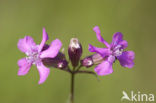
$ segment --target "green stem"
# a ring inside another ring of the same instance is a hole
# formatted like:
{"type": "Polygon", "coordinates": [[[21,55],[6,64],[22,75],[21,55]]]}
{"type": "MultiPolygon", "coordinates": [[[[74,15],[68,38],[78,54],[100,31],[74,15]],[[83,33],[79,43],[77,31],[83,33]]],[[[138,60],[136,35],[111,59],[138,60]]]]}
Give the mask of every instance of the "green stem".
{"type": "Polygon", "coordinates": [[[75,77],[75,73],[73,71],[71,74],[71,94],[70,103],[74,103],[74,82],[75,78],[73,77],[75,77]]]}
{"type": "Polygon", "coordinates": [[[81,69],[82,65],[80,65],[77,69],[76,71],[79,71],[81,69]]]}
{"type": "MultiPolygon", "coordinates": [[[[90,74],[91,74],[97,77],[96,74],[97,73],[95,73],[91,71],[84,71],[79,69],[83,66],[79,66],[75,71],[75,68],[72,69],[74,70],[68,71],[71,75],[71,85],[70,98],[70,103],[74,103],[74,85],[75,79],[75,75],[79,73],[90,74]]],[[[97,78],[97,79],[98,79],[99,78],[97,78]]]]}

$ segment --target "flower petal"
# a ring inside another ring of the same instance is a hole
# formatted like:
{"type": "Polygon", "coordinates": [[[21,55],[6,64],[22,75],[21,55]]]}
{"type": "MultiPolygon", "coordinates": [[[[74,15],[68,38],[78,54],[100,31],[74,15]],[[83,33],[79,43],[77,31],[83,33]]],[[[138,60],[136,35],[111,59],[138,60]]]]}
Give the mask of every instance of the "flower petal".
{"type": "Polygon", "coordinates": [[[95,26],[93,29],[96,34],[96,36],[98,40],[99,41],[103,43],[108,47],[111,47],[108,45],[110,44],[106,42],[101,35],[101,34],[100,30],[98,26],[95,26]]]}
{"type": "Polygon", "coordinates": [[[19,68],[18,73],[19,76],[24,75],[26,75],[29,71],[32,64],[27,62],[26,58],[23,58],[19,60],[18,63],[19,68]]]}
{"type": "Polygon", "coordinates": [[[95,67],[95,71],[98,75],[102,76],[110,74],[113,72],[112,65],[113,63],[108,61],[107,59],[106,61],[104,61],[100,64],[95,67]]]}
{"type": "Polygon", "coordinates": [[[49,38],[48,39],[48,34],[46,32],[45,28],[43,28],[43,34],[42,32],[43,37],[42,35],[42,41],[39,46],[39,52],[42,51],[43,48],[46,42],[49,38]]]}
{"type": "Polygon", "coordinates": [[[114,47],[118,45],[121,45],[121,49],[125,49],[128,45],[128,42],[125,40],[123,40],[123,36],[121,32],[116,32],[113,36],[113,41],[112,39],[111,48],[113,46],[114,47]]]}
{"type": "Polygon", "coordinates": [[[19,50],[20,50],[25,53],[32,50],[30,49],[35,46],[36,46],[36,45],[32,37],[28,36],[23,37],[25,38],[19,40],[18,42],[18,46],[19,50]]]}
{"type": "Polygon", "coordinates": [[[38,64],[37,63],[37,68],[39,72],[40,78],[39,82],[37,83],[40,84],[44,83],[44,82],[47,78],[50,72],[50,69],[44,66],[42,62],[38,64]]]}
{"type": "Polygon", "coordinates": [[[113,36],[113,41],[116,45],[117,44],[121,41],[122,41],[123,36],[121,32],[116,32],[113,36]]]}
{"type": "Polygon", "coordinates": [[[56,57],[59,52],[59,51],[61,48],[62,44],[60,40],[58,39],[55,40],[51,43],[50,47],[42,52],[40,56],[42,58],[52,58],[56,57]]]}
{"type": "Polygon", "coordinates": [[[129,43],[125,40],[123,40],[119,42],[119,46],[120,44],[122,49],[123,49],[127,48],[128,44],[129,43]]]}
{"type": "Polygon", "coordinates": [[[90,44],[89,43],[89,48],[88,48],[90,52],[95,52],[99,54],[103,57],[105,57],[109,55],[110,54],[110,50],[106,48],[99,48],[95,47],[90,44]]]}
{"type": "Polygon", "coordinates": [[[117,57],[120,62],[120,63],[123,67],[132,68],[134,66],[134,62],[133,61],[135,57],[135,53],[132,51],[127,51],[123,52],[121,56],[117,57]]]}

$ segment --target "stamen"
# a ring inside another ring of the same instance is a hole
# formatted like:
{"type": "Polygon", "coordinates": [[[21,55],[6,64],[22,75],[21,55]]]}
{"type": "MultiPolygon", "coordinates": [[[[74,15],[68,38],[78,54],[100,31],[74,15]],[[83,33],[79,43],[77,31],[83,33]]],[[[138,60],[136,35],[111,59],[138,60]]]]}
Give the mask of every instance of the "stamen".
{"type": "Polygon", "coordinates": [[[119,56],[122,55],[123,49],[117,49],[114,53],[115,56],[119,56]]]}
{"type": "Polygon", "coordinates": [[[108,61],[112,63],[113,62],[115,61],[115,56],[111,55],[108,57],[108,61]]]}
{"type": "Polygon", "coordinates": [[[32,46],[31,51],[26,52],[25,54],[27,55],[26,58],[27,62],[34,64],[36,64],[40,62],[41,60],[39,57],[40,54],[38,52],[37,46],[32,46]]]}
{"type": "Polygon", "coordinates": [[[113,48],[114,51],[121,48],[121,45],[117,45],[118,46],[115,46],[114,50],[113,48]]]}
{"type": "Polygon", "coordinates": [[[122,55],[123,49],[120,48],[123,46],[119,45],[116,45],[118,46],[115,46],[113,50],[113,54],[114,56],[118,56],[122,55]]]}

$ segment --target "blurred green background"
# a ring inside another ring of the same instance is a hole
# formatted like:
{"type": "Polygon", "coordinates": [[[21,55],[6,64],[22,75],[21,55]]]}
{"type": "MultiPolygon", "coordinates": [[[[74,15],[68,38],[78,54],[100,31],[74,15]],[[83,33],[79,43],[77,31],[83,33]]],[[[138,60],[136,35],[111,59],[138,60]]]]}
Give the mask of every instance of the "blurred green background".
{"type": "MultiPolygon", "coordinates": [[[[45,27],[49,35],[50,39],[48,43],[58,37],[62,41],[66,54],[70,38],[74,37],[78,37],[83,46],[83,57],[91,54],[88,50],[88,44],[90,43],[98,47],[103,47],[103,44],[97,41],[95,34],[92,29],[96,24],[100,27],[103,37],[109,42],[111,42],[113,33],[118,31],[124,33],[124,39],[129,42],[128,50],[132,50],[136,53],[135,64],[134,68],[130,69],[121,67],[118,61],[113,65],[114,73],[110,75],[101,77],[99,82],[91,75],[85,75],[81,74],[76,76],[75,93],[75,103],[120,103],[123,90],[130,94],[130,91],[145,93],[155,93],[156,89],[156,70],[155,66],[156,50],[156,0],[76,0],[78,1],[70,0],[0,0],[0,62],[0,103],[68,103],[70,87],[70,74],[51,68],[51,72],[48,78],[44,84],[38,86],[39,75],[35,66],[33,66],[28,74],[22,77],[17,76],[18,67],[17,64],[18,59],[26,56],[18,50],[17,45],[18,40],[26,35],[32,36],[35,40],[35,42],[40,43],[42,36],[42,28],[45,27]]],[[[94,70],[93,66],[90,70],[94,70]]]]}

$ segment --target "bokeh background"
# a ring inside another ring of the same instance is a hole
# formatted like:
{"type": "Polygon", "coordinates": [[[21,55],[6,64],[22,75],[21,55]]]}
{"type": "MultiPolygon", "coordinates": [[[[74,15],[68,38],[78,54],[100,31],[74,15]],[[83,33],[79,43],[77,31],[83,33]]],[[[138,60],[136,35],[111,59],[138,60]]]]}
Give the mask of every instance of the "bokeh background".
{"type": "MultiPolygon", "coordinates": [[[[111,42],[113,33],[118,31],[124,33],[124,39],[129,42],[128,50],[132,50],[136,53],[135,64],[134,68],[130,69],[121,67],[118,61],[113,65],[114,73],[110,75],[101,77],[99,82],[93,75],[85,75],[81,74],[76,76],[75,93],[75,103],[120,103],[123,89],[129,94],[131,91],[145,93],[156,93],[156,70],[155,66],[156,50],[156,1],[154,0],[0,0],[0,103],[68,103],[70,87],[70,74],[51,68],[51,72],[48,78],[44,84],[38,86],[39,75],[35,65],[26,76],[21,77],[17,76],[18,67],[17,64],[18,59],[26,56],[18,50],[17,45],[18,40],[26,35],[30,35],[34,38],[35,42],[40,43],[42,36],[42,28],[45,27],[49,35],[50,39],[48,43],[58,37],[62,42],[66,55],[69,41],[72,37],[77,37],[83,45],[83,57],[92,54],[88,52],[88,43],[100,47],[104,45],[97,41],[95,34],[92,29],[96,24],[100,27],[103,37],[109,42],[111,42]]],[[[90,70],[94,70],[93,66],[90,70]]]]}

